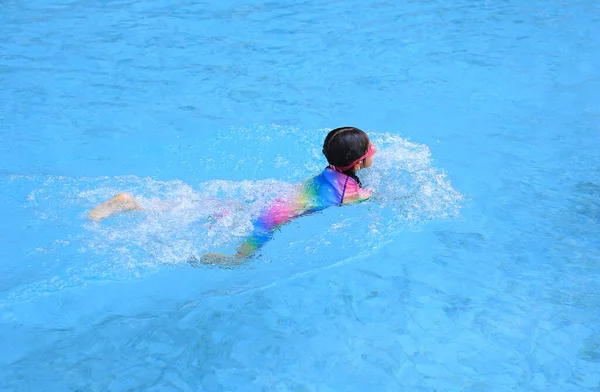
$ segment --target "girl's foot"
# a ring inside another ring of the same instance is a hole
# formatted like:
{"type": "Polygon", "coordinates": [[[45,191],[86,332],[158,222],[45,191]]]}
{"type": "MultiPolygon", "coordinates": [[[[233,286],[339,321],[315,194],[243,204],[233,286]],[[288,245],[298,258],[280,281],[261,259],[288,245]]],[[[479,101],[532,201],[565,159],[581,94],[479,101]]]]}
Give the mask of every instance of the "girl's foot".
{"type": "Polygon", "coordinates": [[[136,202],[132,196],[126,193],[121,193],[92,209],[88,215],[88,218],[95,221],[99,221],[117,213],[132,210],[142,210],[143,208],[136,202]]]}

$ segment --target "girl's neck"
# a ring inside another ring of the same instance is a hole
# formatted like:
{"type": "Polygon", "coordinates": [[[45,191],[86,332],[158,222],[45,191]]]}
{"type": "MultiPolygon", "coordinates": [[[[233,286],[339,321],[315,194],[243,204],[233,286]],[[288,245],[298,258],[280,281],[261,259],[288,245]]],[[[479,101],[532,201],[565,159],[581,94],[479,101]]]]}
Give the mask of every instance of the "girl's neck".
{"type": "Polygon", "coordinates": [[[329,165],[328,168],[332,170],[347,176],[351,178],[361,187],[362,187],[360,180],[356,174],[356,172],[352,169],[346,172],[342,172],[336,169],[333,165],[329,165]]]}

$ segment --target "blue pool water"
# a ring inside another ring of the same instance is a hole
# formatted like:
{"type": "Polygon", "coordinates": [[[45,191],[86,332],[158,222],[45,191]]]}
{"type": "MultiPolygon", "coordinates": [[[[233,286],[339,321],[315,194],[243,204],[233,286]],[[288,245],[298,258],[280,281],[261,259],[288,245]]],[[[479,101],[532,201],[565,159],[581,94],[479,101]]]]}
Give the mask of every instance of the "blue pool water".
{"type": "Polygon", "coordinates": [[[0,264],[0,390],[97,391],[577,391],[600,390],[600,43],[600,7],[592,1],[491,1],[371,2],[348,1],[263,2],[246,0],[213,2],[8,0],[0,11],[0,264]],[[232,250],[248,231],[251,217],[269,200],[325,166],[319,147],[328,129],[347,124],[365,129],[379,148],[374,167],[365,171],[363,181],[378,190],[373,200],[357,206],[331,209],[286,225],[250,264],[230,269],[189,267],[187,257],[210,250],[232,250]],[[133,192],[147,210],[92,224],[85,217],[92,206],[120,191],[133,192]],[[225,218],[212,219],[225,209],[225,218]]]}

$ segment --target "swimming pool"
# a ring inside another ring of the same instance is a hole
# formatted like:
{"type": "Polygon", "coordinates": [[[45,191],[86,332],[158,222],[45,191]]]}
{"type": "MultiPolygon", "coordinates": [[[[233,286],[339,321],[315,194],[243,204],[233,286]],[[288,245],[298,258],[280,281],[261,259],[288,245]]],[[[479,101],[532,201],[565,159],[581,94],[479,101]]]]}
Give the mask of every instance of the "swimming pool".
{"type": "Polygon", "coordinates": [[[600,8],[588,1],[416,2],[292,2],[224,1],[217,3],[152,1],[28,1],[4,3],[1,13],[0,89],[0,239],[0,390],[365,391],[430,390],[501,391],[579,391],[600,389],[600,69],[600,8]],[[286,185],[309,177],[324,166],[319,147],[327,129],[349,124],[367,130],[380,150],[363,180],[378,189],[373,202],[326,211],[287,225],[251,264],[231,269],[189,267],[187,256],[213,248],[229,249],[246,233],[250,214],[286,185]],[[97,225],[85,220],[91,206],[118,191],[131,191],[151,207],[143,214],[128,214],[97,225]],[[230,218],[210,221],[222,201],[232,203],[230,218]],[[156,206],[166,198],[172,203],[166,211],[156,206]]]}

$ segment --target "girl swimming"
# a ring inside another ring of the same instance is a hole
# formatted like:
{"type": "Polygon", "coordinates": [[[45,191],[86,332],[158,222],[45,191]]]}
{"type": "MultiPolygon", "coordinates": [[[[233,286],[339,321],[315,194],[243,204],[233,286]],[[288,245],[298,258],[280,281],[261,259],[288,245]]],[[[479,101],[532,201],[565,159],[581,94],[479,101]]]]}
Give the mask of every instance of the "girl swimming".
{"type": "MultiPolygon", "coordinates": [[[[342,127],[330,131],[325,139],[322,151],[329,164],[320,174],[300,185],[295,193],[284,200],[278,199],[265,209],[253,223],[254,231],[242,244],[235,255],[226,255],[211,253],[203,255],[199,261],[206,264],[236,264],[253,254],[271,238],[275,230],[295,218],[330,207],[363,201],[370,197],[370,191],[362,188],[357,172],[372,165],[376,150],[365,132],[355,127],[342,127]]],[[[121,193],[91,210],[88,217],[93,220],[99,221],[119,212],[143,209],[141,205],[126,193],[121,193]]],[[[191,262],[198,262],[197,258],[191,262]]]]}

